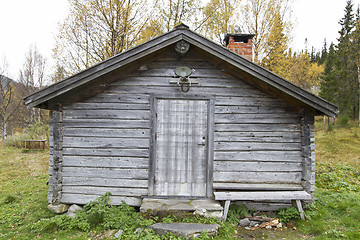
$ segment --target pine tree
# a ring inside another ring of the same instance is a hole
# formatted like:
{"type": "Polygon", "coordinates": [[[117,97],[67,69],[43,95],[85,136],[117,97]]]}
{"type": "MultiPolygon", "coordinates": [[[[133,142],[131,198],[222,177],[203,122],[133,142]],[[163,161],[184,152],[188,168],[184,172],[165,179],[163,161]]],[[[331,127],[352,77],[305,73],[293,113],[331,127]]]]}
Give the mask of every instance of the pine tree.
{"type": "Polygon", "coordinates": [[[358,104],[358,109],[357,114],[358,112],[359,126],[360,124],[360,8],[358,7],[356,15],[355,29],[353,33],[352,32],[352,37],[353,45],[352,43],[353,49],[354,59],[356,63],[357,67],[358,92],[357,96],[357,100],[355,100],[358,104]]]}
{"type": "Polygon", "coordinates": [[[355,17],[353,11],[353,5],[351,0],[348,0],[345,9],[345,15],[339,22],[340,26],[341,24],[340,37],[338,38],[339,44],[338,42],[337,52],[338,60],[337,64],[339,77],[339,95],[342,95],[338,102],[340,109],[342,115],[346,115],[351,116],[354,118],[356,117],[356,111],[358,103],[357,98],[358,95],[357,72],[356,62],[354,61],[353,42],[353,31],[355,27],[355,17]]]}
{"type": "Polygon", "coordinates": [[[336,66],[336,53],[335,48],[333,43],[331,43],[327,57],[325,62],[324,77],[322,82],[321,83],[320,93],[319,95],[323,98],[329,101],[334,103],[338,103],[339,101],[339,91],[338,80],[336,72],[337,71],[336,66]]]}
{"type": "Polygon", "coordinates": [[[352,117],[355,119],[358,111],[359,84],[358,83],[358,69],[357,60],[359,55],[356,50],[356,39],[359,35],[356,31],[355,26],[356,20],[353,11],[353,5],[351,0],[348,0],[345,9],[345,16],[338,22],[341,26],[340,35],[337,46],[331,46],[326,58],[325,64],[324,81],[321,85],[321,91],[320,96],[338,105],[340,111],[340,115],[352,117]]]}
{"type": "Polygon", "coordinates": [[[324,39],[324,43],[321,51],[319,60],[318,61],[319,64],[324,64],[327,57],[328,52],[327,47],[327,43],[326,39],[324,39]]]}

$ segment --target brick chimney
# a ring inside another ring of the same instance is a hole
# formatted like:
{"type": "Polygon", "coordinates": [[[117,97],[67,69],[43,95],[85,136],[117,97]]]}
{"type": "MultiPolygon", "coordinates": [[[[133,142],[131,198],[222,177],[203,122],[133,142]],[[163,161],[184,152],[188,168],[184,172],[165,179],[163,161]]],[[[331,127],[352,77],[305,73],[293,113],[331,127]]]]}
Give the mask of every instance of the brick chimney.
{"type": "Polygon", "coordinates": [[[227,34],[225,37],[224,42],[226,47],[251,61],[253,61],[253,57],[252,40],[255,35],[253,34],[227,34]]]}

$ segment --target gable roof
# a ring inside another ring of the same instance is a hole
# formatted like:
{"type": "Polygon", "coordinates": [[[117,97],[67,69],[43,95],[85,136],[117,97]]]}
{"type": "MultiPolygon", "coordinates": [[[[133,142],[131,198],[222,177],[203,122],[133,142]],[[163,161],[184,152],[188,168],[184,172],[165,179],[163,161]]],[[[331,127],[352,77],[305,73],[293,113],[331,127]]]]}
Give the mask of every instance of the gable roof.
{"type": "Polygon", "coordinates": [[[245,80],[249,78],[252,84],[260,88],[287,99],[288,101],[300,104],[315,110],[316,114],[324,114],[333,117],[338,113],[337,106],[303,89],[245,58],[220,45],[213,42],[192,31],[185,24],[179,24],[175,29],[108,59],[65,79],[40,90],[24,98],[25,104],[29,107],[36,107],[49,108],[48,102],[88,84],[94,81],[97,81],[106,75],[129,66],[133,63],[150,56],[154,53],[159,51],[182,40],[184,40],[202,51],[210,57],[217,60],[221,65],[231,69],[234,73],[238,73],[241,76],[246,76],[245,80]]]}

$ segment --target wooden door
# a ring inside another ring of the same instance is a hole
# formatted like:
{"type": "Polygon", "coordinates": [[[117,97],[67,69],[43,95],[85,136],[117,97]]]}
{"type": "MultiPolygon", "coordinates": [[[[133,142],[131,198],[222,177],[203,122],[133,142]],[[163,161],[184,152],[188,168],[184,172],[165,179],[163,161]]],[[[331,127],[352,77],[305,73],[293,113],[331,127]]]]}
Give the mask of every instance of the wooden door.
{"type": "Polygon", "coordinates": [[[208,100],[189,100],[167,99],[156,99],[155,131],[155,143],[154,186],[154,195],[159,196],[177,196],[200,197],[205,197],[207,192],[207,176],[208,128],[208,100]]]}

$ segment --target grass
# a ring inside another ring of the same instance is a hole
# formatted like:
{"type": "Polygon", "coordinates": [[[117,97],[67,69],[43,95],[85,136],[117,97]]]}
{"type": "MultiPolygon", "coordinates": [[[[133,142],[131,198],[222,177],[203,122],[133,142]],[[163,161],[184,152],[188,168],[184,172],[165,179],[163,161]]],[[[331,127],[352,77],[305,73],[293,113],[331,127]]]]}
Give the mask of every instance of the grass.
{"type": "MultiPolygon", "coordinates": [[[[124,239],[178,239],[171,235],[163,238],[159,238],[151,231],[144,231],[139,235],[134,235],[134,229],[147,226],[158,219],[143,219],[136,210],[128,206],[112,207],[105,204],[95,203],[90,204],[76,219],[71,220],[62,216],[56,216],[47,209],[48,152],[29,152],[24,154],[22,150],[9,147],[0,147],[0,239],[114,239],[113,234],[120,228],[125,231],[124,239]]],[[[292,220],[297,228],[285,228],[281,230],[268,230],[248,231],[238,228],[230,222],[235,223],[238,215],[246,214],[246,209],[238,208],[232,208],[229,214],[229,221],[225,223],[221,223],[214,219],[192,218],[180,219],[172,216],[162,219],[163,222],[183,221],[219,223],[223,226],[215,239],[348,239],[360,239],[360,165],[360,128],[350,124],[347,128],[332,127],[330,132],[325,123],[317,122],[316,127],[316,158],[317,162],[316,179],[316,202],[307,206],[306,213],[307,220],[292,220]]],[[[296,215],[291,210],[287,216],[285,210],[280,217],[286,219],[296,215]]],[[[201,239],[213,239],[203,235],[201,239]]]]}

